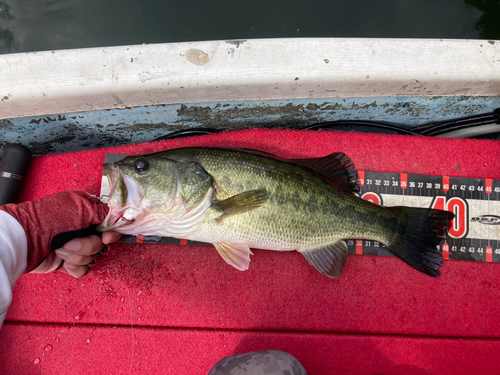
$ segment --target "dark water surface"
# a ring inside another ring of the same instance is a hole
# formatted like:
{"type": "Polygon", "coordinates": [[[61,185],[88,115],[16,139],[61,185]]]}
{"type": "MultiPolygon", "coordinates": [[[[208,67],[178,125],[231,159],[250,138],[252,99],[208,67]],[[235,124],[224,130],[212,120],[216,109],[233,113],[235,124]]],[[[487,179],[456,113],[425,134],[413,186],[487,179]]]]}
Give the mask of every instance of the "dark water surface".
{"type": "Polygon", "coordinates": [[[138,0],[0,0],[0,53],[6,53],[133,44],[228,39],[295,37],[363,37],[426,38],[463,38],[500,39],[500,0],[328,0],[254,0],[242,2],[231,0],[214,1],[188,0],[178,1],[138,0]]]}

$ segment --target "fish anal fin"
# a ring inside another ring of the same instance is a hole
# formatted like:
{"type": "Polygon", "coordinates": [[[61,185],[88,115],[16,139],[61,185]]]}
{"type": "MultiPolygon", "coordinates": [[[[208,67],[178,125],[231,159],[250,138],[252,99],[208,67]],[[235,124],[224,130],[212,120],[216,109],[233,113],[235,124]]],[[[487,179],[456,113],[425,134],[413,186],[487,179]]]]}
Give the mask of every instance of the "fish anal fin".
{"type": "Polygon", "coordinates": [[[216,220],[220,221],[229,216],[235,215],[250,211],[259,207],[263,205],[267,201],[268,197],[267,190],[265,189],[257,189],[255,190],[247,191],[233,196],[224,200],[215,202],[212,206],[215,209],[221,212],[221,216],[216,220]]]}
{"type": "Polygon", "coordinates": [[[334,185],[343,191],[350,194],[359,192],[359,187],[357,184],[358,174],[353,162],[347,155],[341,152],[336,152],[320,158],[298,159],[291,160],[297,163],[305,165],[315,170],[321,174],[326,178],[334,185]]]}
{"type": "Polygon", "coordinates": [[[300,251],[308,262],[321,273],[329,277],[336,278],[340,276],[344,270],[347,259],[348,249],[346,244],[342,239],[337,242],[317,249],[305,250],[300,251]]]}
{"type": "Polygon", "coordinates": [[[213,244],[225,262],[232,266],[241,271],[246,271],[249,267],[250,259],[250,255],[253,255],[248,245],[244,244],[238,244],[226,242],[221,242],[213,244]]]}

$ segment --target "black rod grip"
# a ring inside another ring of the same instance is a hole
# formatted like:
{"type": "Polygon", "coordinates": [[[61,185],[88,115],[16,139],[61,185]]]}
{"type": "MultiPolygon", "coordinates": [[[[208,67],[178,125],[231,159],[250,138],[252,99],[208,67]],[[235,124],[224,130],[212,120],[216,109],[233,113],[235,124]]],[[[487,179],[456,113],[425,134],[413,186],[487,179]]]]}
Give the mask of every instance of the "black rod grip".
{"type": "Polygon", "coordinates": [[[31,161],[32,155],[30,149],[20,144],[6,144],[4,148],[2,161],[0,167],[0,205],[11,203],[16,203],[22,187],[22,183],[25,178],[31,161]]]}

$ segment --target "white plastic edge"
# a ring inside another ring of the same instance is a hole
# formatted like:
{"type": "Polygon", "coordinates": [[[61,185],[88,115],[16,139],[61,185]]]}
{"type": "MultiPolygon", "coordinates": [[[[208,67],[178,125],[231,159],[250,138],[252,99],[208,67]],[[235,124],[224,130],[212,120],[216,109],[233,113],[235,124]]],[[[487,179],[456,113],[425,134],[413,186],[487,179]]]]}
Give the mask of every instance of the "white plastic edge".
{"type": "Polygon", "coordinates": [[[0,118],[8,118],[149,105],[240,100],[299,98],[375,97],[384,96],[500,96],[500,42],[483,40],[391,39],[307,38],[303,39],[273,39],[191,42],[83,49],[0,55],[0,118]]]}

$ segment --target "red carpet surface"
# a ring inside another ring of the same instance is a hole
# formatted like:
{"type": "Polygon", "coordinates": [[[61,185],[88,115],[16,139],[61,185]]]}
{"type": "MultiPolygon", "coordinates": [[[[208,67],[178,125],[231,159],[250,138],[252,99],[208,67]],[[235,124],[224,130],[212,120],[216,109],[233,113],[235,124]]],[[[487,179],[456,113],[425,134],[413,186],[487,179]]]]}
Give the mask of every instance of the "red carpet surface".
{"type": "MultiPolygon", "coordinates": [[[[85,278],[75,280],[64,274],[23,275],[16,285],[13,302],[0,333],[0,361],[7,374],[51,373],[119,374],[123,373],[204,374],[221,358],[228,355],[264,349],[281,349],[293,354],[311,374],[441,374],[498,373],[500,344],[500,264],[445,260],[440,278],[431,278],[412,269],[394,257],[350,255],[343,275],[338,279],[329,279],[312,268],[299,253],[255,250],[248,272],[241,272],[226,264],[213,248],[175,245],[129,244],[114,244],[85,278]]],[[[493,141],[465,140],[349,133],[251,130],[34,158],[22,196],[23,201],[70,189],[79,189],[99,195],[104,153],[139,154],[177,147],[210,146],[251,148],[269,152],[285,158],[317,157],[340,151],[349,155],[359,170],[500,179],[500,143],[493,141]]]]}

